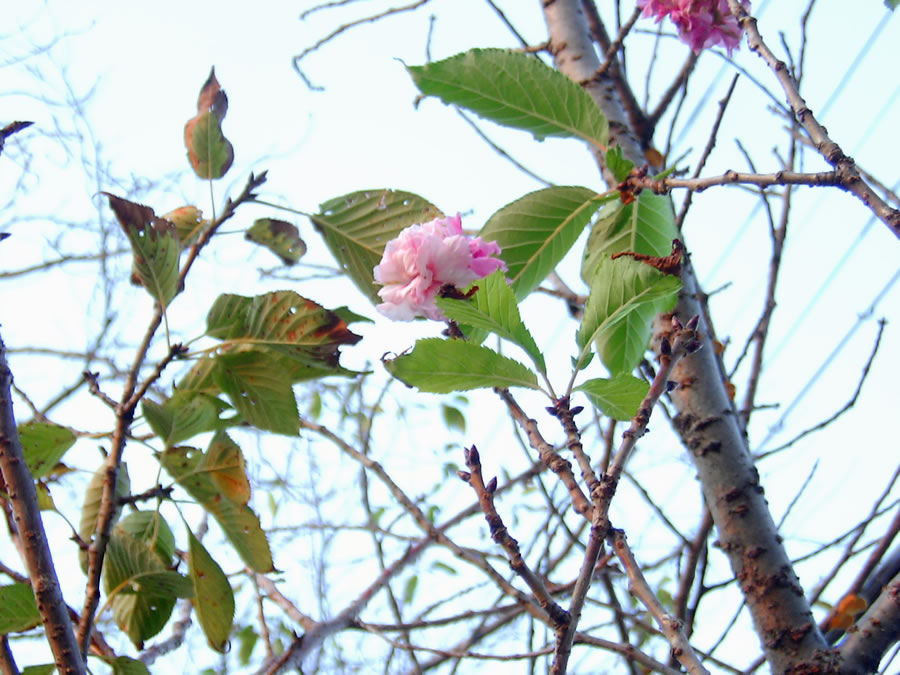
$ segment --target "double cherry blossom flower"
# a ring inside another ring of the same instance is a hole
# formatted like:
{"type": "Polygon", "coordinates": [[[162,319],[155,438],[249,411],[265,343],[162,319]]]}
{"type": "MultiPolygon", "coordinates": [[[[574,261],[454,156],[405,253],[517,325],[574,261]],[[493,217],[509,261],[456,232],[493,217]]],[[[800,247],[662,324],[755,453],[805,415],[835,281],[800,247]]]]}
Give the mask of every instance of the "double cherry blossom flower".
{"type": "Polygon", "coordinates": [[[384,286],[377,294],[385,301],[375,308],[390,319],[408,321],[420,315],[434,320],[445,320],[444,316],[434,302],[442,287],[449,285],[461,289],[499,269],[506,271],[506,264],[495,256],[500,253],[500,247],[494,242],[485,242],[479,237],[471,237],[462,233],[460,214],[453,217],[438,218],[429,222],[408,227],[386,245],[381,262],[374,269],[374,281],[384,286]]]}
{"type": "MultiPolygon", "coordinates": [[[[742,31],[730,9],[727,0],[637,0],[637,6],[643,9],[643,17],[655,16],[657,22],[668,16],[677,27],[680,37],[698,54],[702,49],[721,44],[726,48],[730,57],[733,50],[739,47],[742,31]]],[[[749,12],[750,5],[749,0],[742,0],[741,5],[749,12]]]]}

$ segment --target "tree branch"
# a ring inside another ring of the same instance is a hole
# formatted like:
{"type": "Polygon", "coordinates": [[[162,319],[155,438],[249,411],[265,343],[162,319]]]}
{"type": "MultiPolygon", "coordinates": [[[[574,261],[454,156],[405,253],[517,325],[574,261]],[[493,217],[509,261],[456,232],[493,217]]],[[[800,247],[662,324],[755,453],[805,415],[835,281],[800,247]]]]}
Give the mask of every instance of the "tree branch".
{"type": "Polygon", "coordinates": [[[62,673],[85,674],[85,666],[69,617],[67,606],[63,598],[40,513],[34,481],[26,464],[22,447],[19,441],[10,392],[12,377],[5,355],[5,345],[0,336],[0,469],[21,541],[27,569],[37,604],[58,671],[62,673]]]}

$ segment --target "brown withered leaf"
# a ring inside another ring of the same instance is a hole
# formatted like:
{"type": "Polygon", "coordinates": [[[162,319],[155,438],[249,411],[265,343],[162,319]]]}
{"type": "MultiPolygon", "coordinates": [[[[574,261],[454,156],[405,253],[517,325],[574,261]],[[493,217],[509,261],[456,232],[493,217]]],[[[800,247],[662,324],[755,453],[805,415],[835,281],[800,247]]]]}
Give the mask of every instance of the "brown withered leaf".
{"type": "Polygon", "coordinates": [[[175,226],[167,220],[156,215],[151,207],[124,199],[107,192],[100,192],[109,199],[110,206],[127,235],[134,228],[142,231],[148,226],[162,234],[175,234],[175,226]]]}
{"type": "Polygon", "coordinates": [[[212,111],[221,123],[227,113],[228,105],[228,100],[225,92],[222,88],[215,75],[214,67],[212,67],[208,78],[201,88],[198,98],[197,108],[198,114],[212,111]]]}
{"type": "Polygon", "coordinates": [[[636,260],[647,264],[665,274],[675,276],[680,276],[682,268],[682,261],[684,249],[683,243],[678,239],[674,239],[672,243],[672,251],[670,255],[662,257],[638,253],[631,251],[624,251],[612,255],[610,259],[615,259],[621,257],[630,257],[636,260]]]}

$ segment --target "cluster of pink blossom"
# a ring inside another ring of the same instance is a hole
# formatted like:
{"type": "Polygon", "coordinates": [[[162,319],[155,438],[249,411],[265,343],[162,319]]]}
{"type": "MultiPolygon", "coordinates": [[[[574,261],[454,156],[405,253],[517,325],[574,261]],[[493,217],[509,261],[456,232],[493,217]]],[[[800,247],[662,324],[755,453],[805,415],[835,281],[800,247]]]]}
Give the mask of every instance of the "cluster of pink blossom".
{"type": "Polygon", "coordinates": [[[479,237],[469,237],[462,233],[460,214],[454,217],[438,218],[429,222],[408,227],[386,245],[381,262],[374,269],[374,281],[384,286],[378,294],[385,301],[375,308],[390,319],[408,321],[419,315],[439,321],[445,318],[434,302],[441,287],[449,284],[460,289],[498,269],[506,270],[505,262],[492,256],[499,254],[501,248],[494,242],[485,242],[479,237]]]}
{"type": "MultiPolygon", "coordinates": [[[[731,12],[727,0],[637,0],[637,6],[643,8],[643,17],[655,16],[657,22],[668,16],[676,26],[680,36],[697,54],[702,49],[720,44],[727,48],[730,57],[733,50],[739,47],[742,31],[735,16],[731,12]]],[[[750,6],[749,0],[741,0],[741,5],[749,12],[750,6]]]]}

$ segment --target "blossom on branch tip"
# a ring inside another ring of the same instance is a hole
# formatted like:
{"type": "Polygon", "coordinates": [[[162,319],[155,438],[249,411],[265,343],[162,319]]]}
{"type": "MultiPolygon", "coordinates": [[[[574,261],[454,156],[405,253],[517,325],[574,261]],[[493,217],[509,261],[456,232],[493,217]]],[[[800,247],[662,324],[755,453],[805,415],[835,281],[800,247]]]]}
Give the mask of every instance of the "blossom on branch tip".
{"type": "Polygon", "coordinates": [[[497,244],[463,234],[460,216],[438,218],[426,223],[413,225],[401,231],[397,238],[387,243],[381,261],[374,269],[374,282],[384,286],[377,294],[385,301],[375,308],[390,319],[408,321],[418,316],[441,321],[444,317],[434,302],[442,287],[449,285],[461,289],[499,269],[506,271],[506,264],[496,256],[501,252],[497,244]]]}
{"type": "MultiPolygon", "coordinates": [[[[727,0],[637,0],[637,6],[643,9],[643,17],[655,16],[657,23],[668,16],[678,29],[680,38],[690,46],[696,54],[703,49],[720,44],[726,48],[730,57],[733,50],[739,48],[743,29],[738,24],[737,19],[731,12],[727,0]]],[[[741,0],[741,4],[748,12],[750,8],[749,0],[741,0]]]]}

